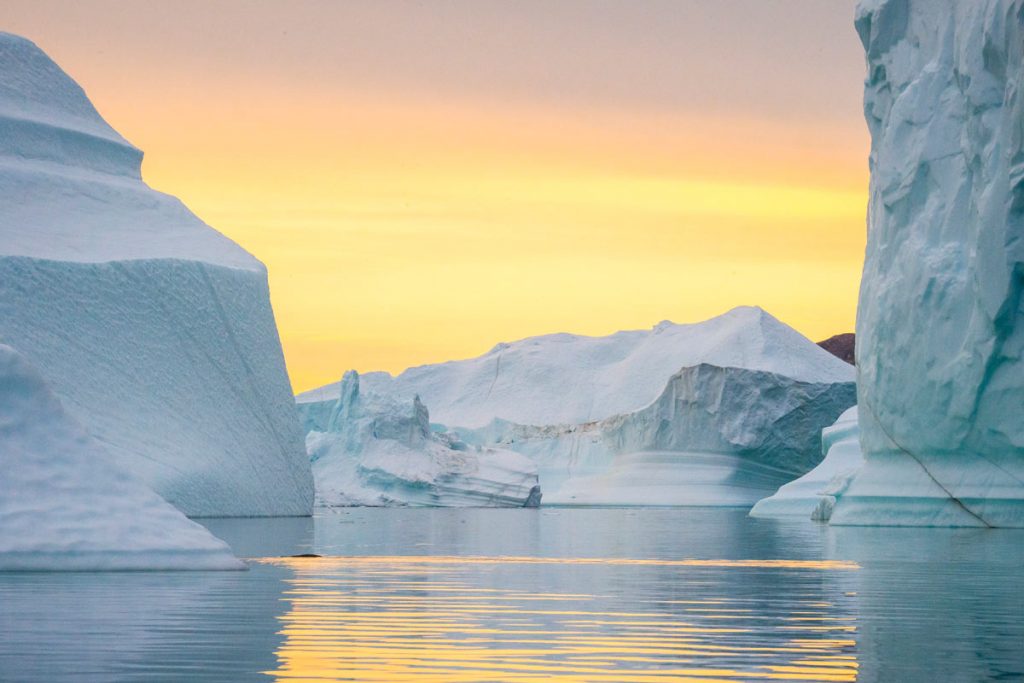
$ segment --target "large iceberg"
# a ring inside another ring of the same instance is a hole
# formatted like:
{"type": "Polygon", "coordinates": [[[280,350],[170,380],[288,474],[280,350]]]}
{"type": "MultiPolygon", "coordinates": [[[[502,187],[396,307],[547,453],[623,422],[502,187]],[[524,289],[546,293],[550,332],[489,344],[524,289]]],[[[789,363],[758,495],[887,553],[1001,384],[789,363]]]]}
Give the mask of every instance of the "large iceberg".
{"type": "MultiPolygon", "coordinates": [[[[496,418],[525,425],[582,424],[637,410],[652,403],[664,390],[669,378],[683,368],[703,364],[763,371],[807,382],[849,383],[855,378],[853,369],[758,307],[738,307],[707,321],[691,324],[676,324],[665,321],[647,330],[621,331],[608,336],[594,337],[561,333],[528,338],[510,343],[500,343],[482,357],[410,368],[396,377],[382,371],[362,374],[363,386],[377,392],[410,397],[417,394],[431,408],[435,422],[469,428],[484,427],[496,418]]],[[[300,404],[337,399],[338,383],[298,395],[300,404]]]]}
{"type": "Polygon", "coordinates": [[[190,516],[308,515],[312,509],[313,486],[271,307],[265,268],[244,250],[199,220],[177,199],[151,190],[140,178],[141,153],[102,120],[80,87],[31,42],[0,32],[0,341],[17,349],[42,373],[67,410],[110,454],[117,466],[142,478],[158,493],[190,516]]]}
{"type": "Polygon", "coordinates": [[[239,569],[244,567],[232,554],[228,546],[169,504],[138,478],[115,467],[101,444],[87,434],[64,410],[36,369],[10,347],[0,345],[0,544],[0,570],[200,569],[239,569]]]}
{"type": "Polygon", "coordinates": [[[845,411],[833,425],[823,430],[821,436],[822,452],[825,457],[816,467],[801,477],[782,486],[775,494],[758,502],[749,513],[754,517],[783,517],[790,516],[811,517],[825,521],[834,505],[836,496],[844,490],[863,463],[859,440],[858,412],[856,406],[845,411]]]}
{"type": "Polygon", "coordinates": [[[327,403],[306,414],[308,448],[315,478],[318,504],[328,506],[436,506],[453,507],[478,506],[535,507],[540,501],[537,468],[527,457],[511,451],[467,445],[453,435],[432,432],[427,407],[416,397],[407,402],[361,390],[359,376],[355,371],[348,371],[340,384],[340,396],[333,404],[327,403]]]}
{"type": "MultiPolygon", "coordinates": [[[[381,372],[361,376],[365,389],[406,403],[418,397],[432,409],[436,421],[473,446],[518,451],[536,462],[545,504],[578,505],[750,505],[812,468],[820,459],[819,432],[855,402],[854,369],[762,310],[743,307],[697,325],[661,323],[650,330],[621,332],[603,338],[556,334],[500,345],[479,358],[413,368],[396,377],[381,372]]],[[[339,400],[337,383],[299,396],[300,412],[309,420],[339,400]]]]}
{"type": "Polygon", "coordinates": [[[978,526],[1024,526],[1024,188],[1024,4],[1019,0],[864,0],[857,10],[856,26],[867,53],[865,113],[872,137],[868,239],[857,322],[858,403],[865,465],[836,504],[831,524],[978,526]]]}

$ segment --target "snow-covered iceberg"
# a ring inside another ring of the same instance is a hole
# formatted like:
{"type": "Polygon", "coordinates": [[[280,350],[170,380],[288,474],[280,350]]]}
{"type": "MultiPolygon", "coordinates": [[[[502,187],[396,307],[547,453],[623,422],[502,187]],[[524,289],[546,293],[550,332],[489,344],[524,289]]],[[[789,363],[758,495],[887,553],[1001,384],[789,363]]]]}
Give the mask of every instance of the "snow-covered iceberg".
{"type": "Polygon", "coordinates": [[[265,267],[237,245],[202,222],[177,199],[151,190],[140,178],[141,153],[102,120],[80,87],[37,47],[23,38],[0,32],[0,341],[17,349],[42,373],[68,412],[108,451],[118,467],[138,475],[163,497],[191,516],[307,515],[311,512],[314,488],[271,308],[265,267]]]}
{"type": "MultiPolygon", "coordinates": [[[[417,395],[430,406],[435,422],[467,428],[484,427],[496,418],[524,425],[582,424],[637,410],[652,403],[664,390],[669,378],[683,368],[702,364],[765,371],[800,381],[843,383],[853,381],[855,370],[758,307],[738,307],[707,321],[691,324],[676,324],[665,321],[647,330],[622,331],[601,338],[561,333],[528,338],[510,343],[500,343],[482,357],[410,368],[396,377],[380,371],[361,375],[363,386],[377,392],[410,397],[417,395]]],[[[298,395],[300,405],[338,398],[338,383],[298,395]]]]}
{"type": "Polygon", "coordinates": [[[335,402],[321,404],[306,414],[308,448],[315,478],[318,504],[329,506],[436,506],[453,507],[478,506],[535,507],[540,501],[537,468],[528,458],[512,451],[467,445],[451,434],[432,432],[427,408],[418,397],[405,401],[361,390],[359,374],[349,370],[340,384],[340,396],[335,402]]]}
{"type": "Polygon", "coordinates": [[[232,554],[228,546],[165,501],[138,478],[113,466],[103,446],[91,437],[66,412],[35,368],[11,348],[0,344],[0,570],[240,569],[244,567],[232,554]]]}
{"type": "Polygon", "coordinates": [[[863,464],[863,458],[860,447],[857,407],[853,407],[844,412],[833,425],[823,430],[821,436],[821,447],[825,459],[805,475],[781,487],[775,494],[758,502],[749,513],[754,517],[774,517],[797,516],[805,518],[813,517],[822,521],[826,520],[835,502],[835,497],[842,492],[863,464]]]}
{"type": "MultiPolygon", "coordinates": [[[[750,505],[812,468],[820,459],[819,432],[855,401],[854,369],[759,308],[739,308],[708,321],[687,326],[664,322],[649,330],[620,332],[604,338],[557,334],[502,344],[478,358],[413,368],[394,378],[384,372],[362,375],[363,387],[406,403],[418,395],[434,412],[435,420],[470,444],[516,451],[530,457],[538,467],[545,504],[580,505],[750,505]]],[[[335,384],[298,396],[299,407],[307,422],[339,399],[339,385],[335,384]]]]}
{"type": "Polygon", "coordinates": [[[860,424],[865,465],[836,504],[831,524],[977,526],[1024,526],[1024,196],[1024,3],[1019,0],[864,0],[857,10],[856,26],[868,55],[864,110],[872,138],[868,238],[857,320],[857,353],[860,424]]]}

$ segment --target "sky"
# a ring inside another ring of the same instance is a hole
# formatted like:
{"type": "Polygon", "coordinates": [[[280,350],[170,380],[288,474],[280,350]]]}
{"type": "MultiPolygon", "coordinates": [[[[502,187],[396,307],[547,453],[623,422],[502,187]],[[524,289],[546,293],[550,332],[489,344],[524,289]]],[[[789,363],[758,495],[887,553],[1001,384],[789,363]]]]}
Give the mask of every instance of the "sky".
{"type": "Polygon", "coordinates": [[[662,320],[697,322],[739,305],[758,305],[815,340],[853,329],[865,237],[869,139],[862,117],[863,54],[852,25],[852,0],[521,0],[200,2],[2,0],[0,28],[31,38],[81,84],[107,122],[144,151],[143,177],[153,188],[178,196],[205,221],[240,244],[268,266],[272,301],[293,386],[298,392],[335,380],[347,369],[400,371],[406,367],[482,354],[498,342],[558,331],[593,334],[650,327],[662,320]]]}

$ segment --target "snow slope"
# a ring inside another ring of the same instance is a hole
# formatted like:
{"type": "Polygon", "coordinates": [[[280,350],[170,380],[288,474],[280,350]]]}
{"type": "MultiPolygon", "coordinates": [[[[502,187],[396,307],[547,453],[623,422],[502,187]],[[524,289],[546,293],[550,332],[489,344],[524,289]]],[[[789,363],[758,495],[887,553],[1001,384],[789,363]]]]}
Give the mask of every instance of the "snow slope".
{"type": "Polygon", "coordinates": [[[307,417],[307,424],[315,429],[308,434],[307,441],[316,482],[318,504],[330,506],[368,505],[373,506],[400,505],[455,507],[474,506],[498,506],[519,507],[539,505],[540,495],[536,466],[526,457],[510,451],[468,446],[449,435],[433,433],[430,428],[428,410],[417,398],[406,403],[361,391],[358,373],[349,370],[341,382],[341,396],[329,409],[307,417]]]}
{"type": "Polygon", "coordinates": [[[70,414],[108,450],[117,465],[142,477],[153,489],[191,516],[303,515],[311,512],[313,487],[270,304],[265,268],[252,256],[198,219],[177,199],[151,190],[140,178],[141,154],[103,121],[79,86],[30,41],[0,32],[0,272],[0,341],[17,349],[39,368],[70,414]]]}
{"type": "MultiPolygon", "coordinates": [[[[704,364],[764,371],[807,382],[850,382],[854,374],[853,369],[757,307],[740,307],[707,321],[691,324],[663,322],[649,330],[623,331],[601,338],[559,333],[499,344],[486,354],[477,358],[412,368],[393,378],[386,373],[367,373],[362,376],[364,386],[379,392],[404,397],[419,396],[432,409],[435,422],[469,428],[480,428],[497,418],[524,425],[578,424],[599,420],[645,407],[659,397],[670,377],[682,368],[704,364]]],[[[337,383],[299,395],[300,404],[338,398],[337,383]]]]}
{"type": "Polygon", "coordinates": [[[11,348],[0,344],[0,543],[0,570],[207,569],[239,569],[244,567],[232,554],[228,546],[162,499],[139,479],[114,467],[102,446],[89,436],[64,410],[35,368],[11,348]]]}
{"type": "Polygon", "coordinates": [[[872,137],[868,239],[857,322],[860,424],[866,464],[837,503],[831,524],[1024,526],[1024,164],[1024,92],[1024,3],[1019,0],[865,0],[858,8],[856,24],[868,56],[864,111],[872,137]]]}
{"type": "MultiPolygon", "coordinates": [[[[412,369],[393,379],[381,372],[362,377],[371,390],[403,402],[424,394],[441,403],[437,419],[469,444],[518,451],[536,462],[546,505],[750,505],[812,468],[820,459],[819,432],[855,401],[854,369],[758,308],[740,308],[701,324],[683,325],[661,324],[649,331],[623,332],[601,338],[553,335],[502,345],[481,358],[412,369]],[[589,419],[621,406],[624,411],[589,419]]],[[[337,384],[300,396],[299,409],[312,429],[338,394],[337,384]]]]}
{"type": "Polygon", "coordinates": [[[860,448],[857,407],[853,407],[842,413],[836,423],[821,432],[821,448],[825,459],[808,473],[793,481],[786,484],[770,497],[760,500],[749,513],[754,517],[774,517],[797,516],[807,518],[814,514],[821,518],[834,504],[836,495],[843,490],[864,463],[860,448]]]}

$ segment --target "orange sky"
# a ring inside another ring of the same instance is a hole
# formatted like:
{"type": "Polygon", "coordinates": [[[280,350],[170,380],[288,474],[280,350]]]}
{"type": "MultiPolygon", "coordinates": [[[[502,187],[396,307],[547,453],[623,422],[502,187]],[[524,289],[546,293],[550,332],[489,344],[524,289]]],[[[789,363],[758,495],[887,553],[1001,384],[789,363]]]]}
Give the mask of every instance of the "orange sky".
{"type": "Polygon", "coordinates": [[[154,3],[89,2],[85,8],[38,1],[10,3],[2,28],[34,39],[81,83],[107,121],[146,152],[143,175],[153,187],[180,196],[198,215],[260,258],[269,268],[272,297],[292,381],[297,392],[336,379],[346,368],[401,370],[407,366],[482,353],[499,341],[556,331],[602,334],[668,320],[700,321],[738,304],[758,304],[814,339],[852,329],[864,242],[868,141],[860,113],[862,57],[852,27],[852,4],[801,0],[778,2],[566,2],[554,10],[539,2],[219,3],[215,9],[190,0],[169,9],[154,3]]]}

